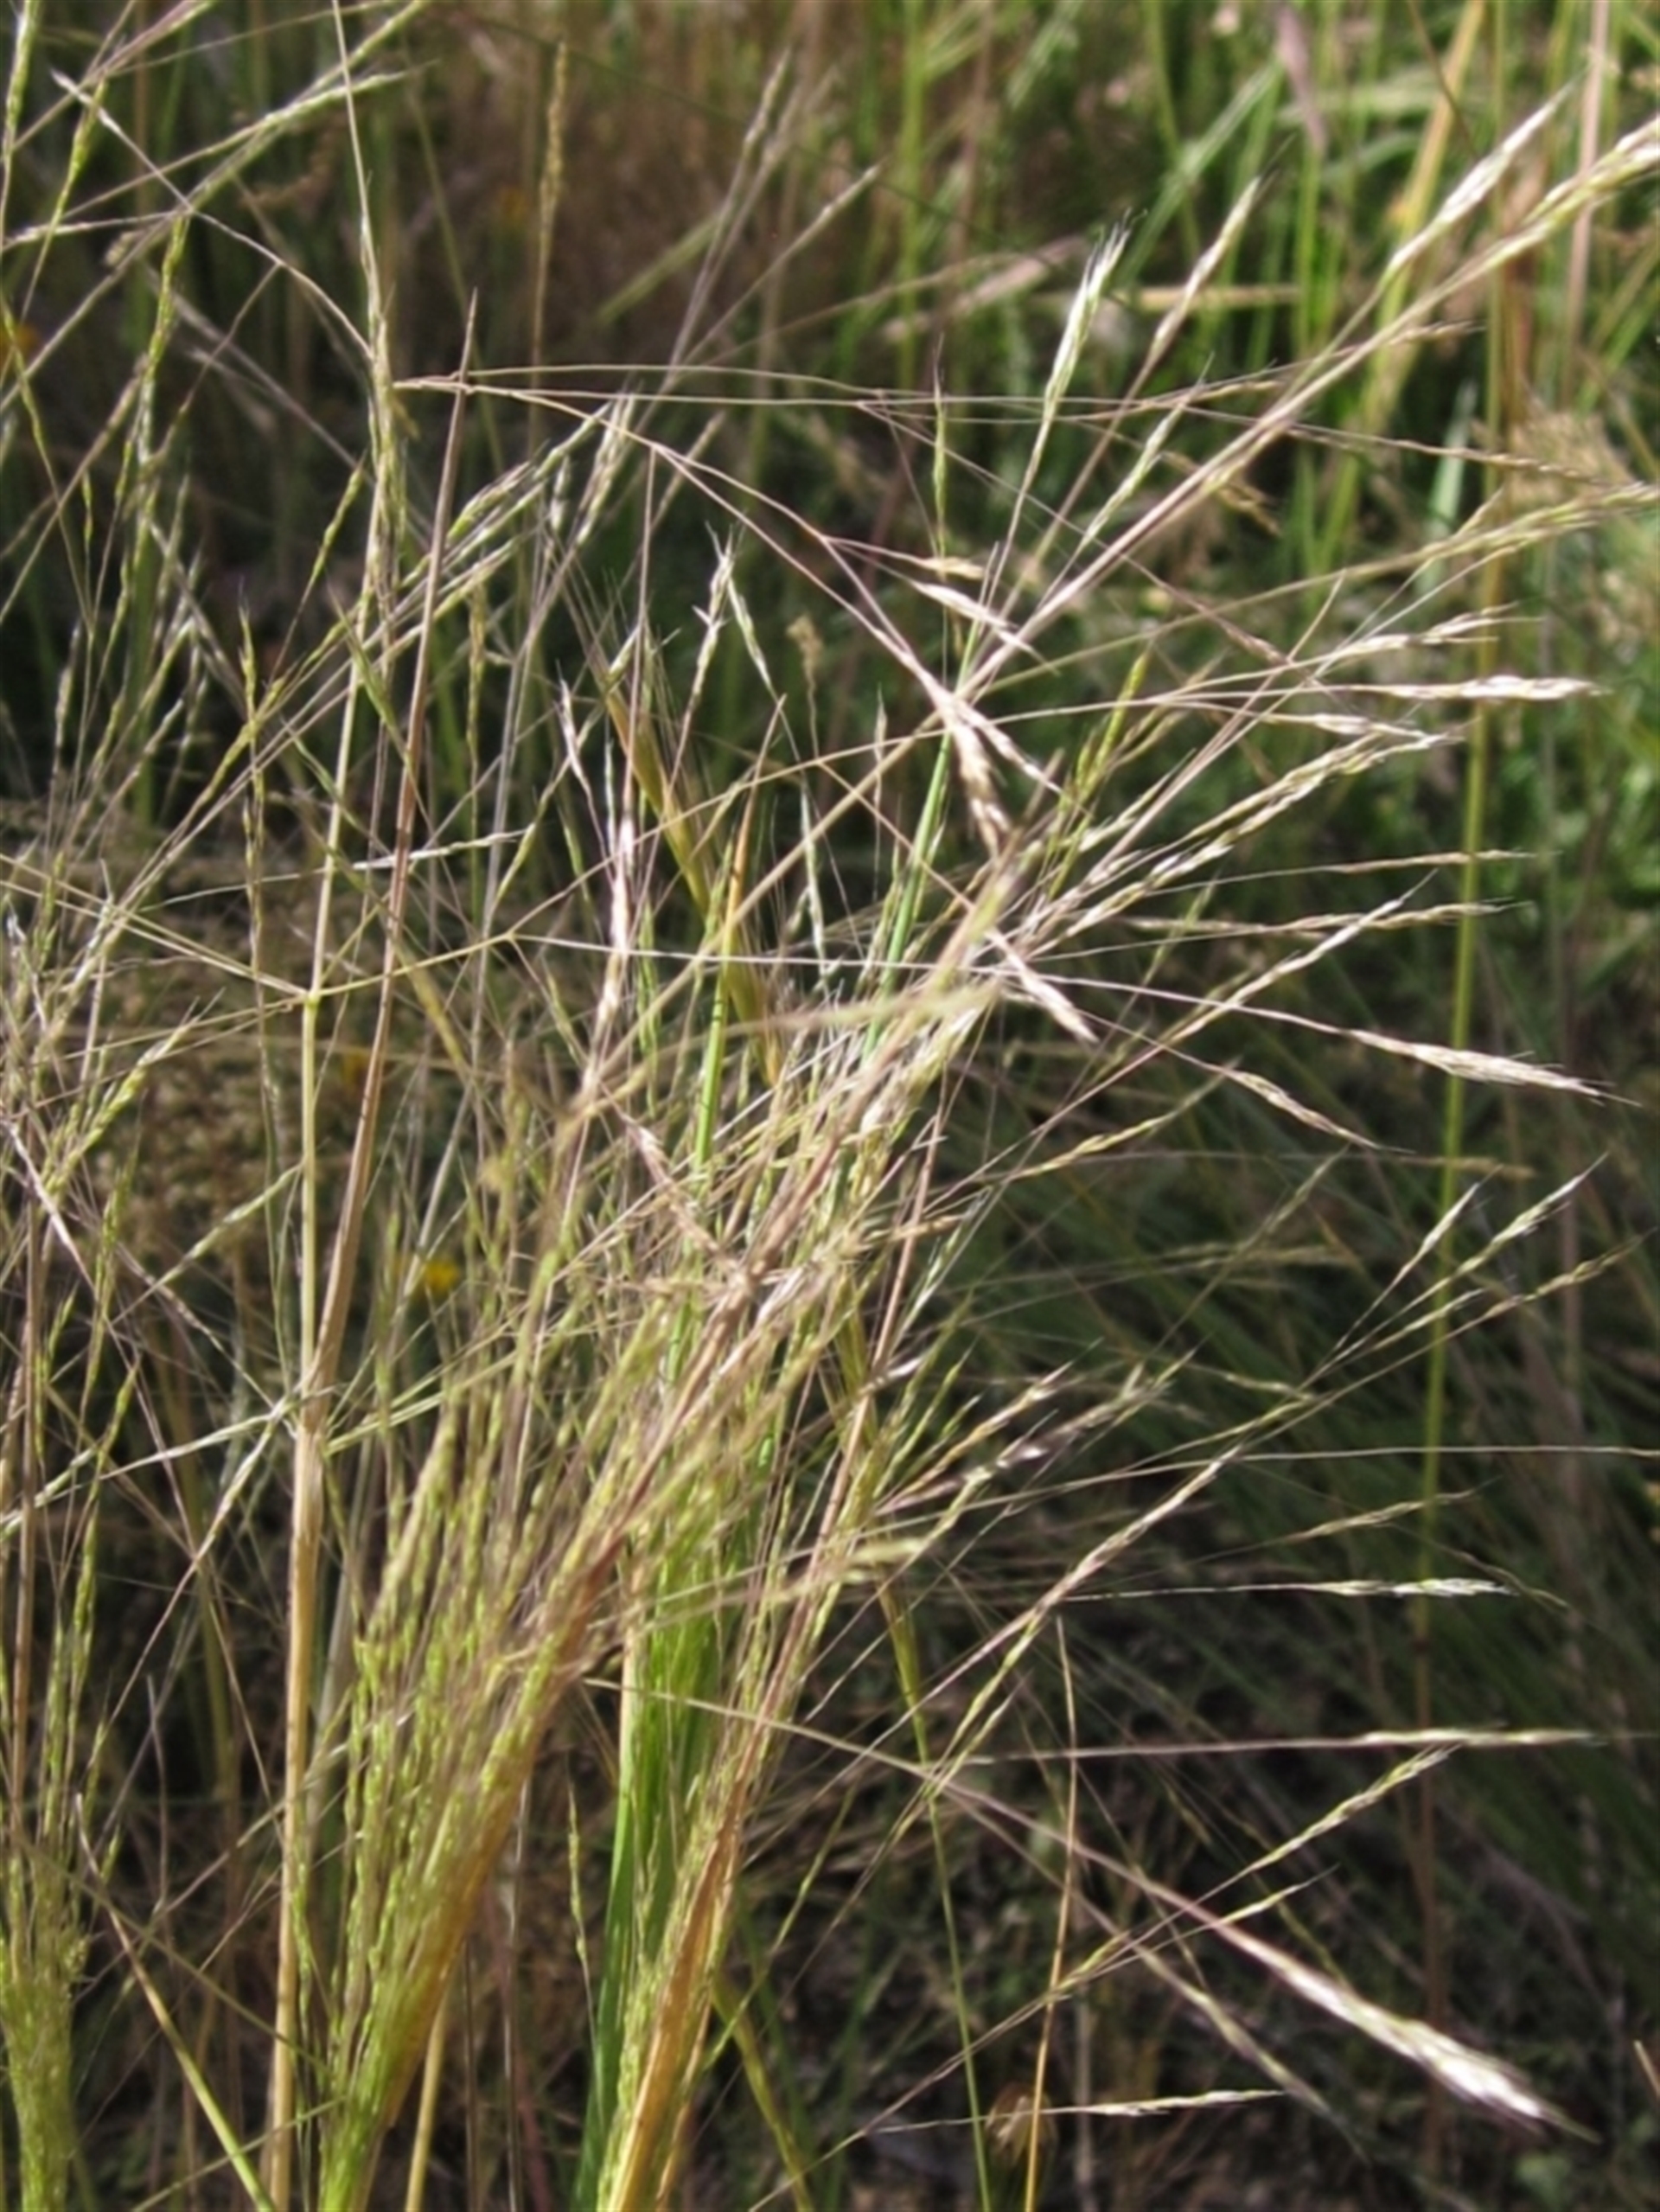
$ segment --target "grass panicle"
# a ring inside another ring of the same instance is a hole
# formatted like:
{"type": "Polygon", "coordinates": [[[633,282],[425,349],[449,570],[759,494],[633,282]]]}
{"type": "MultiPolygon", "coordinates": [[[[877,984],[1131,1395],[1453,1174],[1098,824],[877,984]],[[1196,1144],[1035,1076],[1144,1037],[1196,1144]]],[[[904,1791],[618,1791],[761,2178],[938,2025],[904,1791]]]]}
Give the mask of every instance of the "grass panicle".
{"type": "Polygon", "coordinates": [[[1631,10],[1592,10],[1588,43],[1527,13],[1142,10],[868,8],[845,40],[816,7],[509,6],[486,22],[415,1],[278,23],[265,12],[16,10],[0,147],[0,1818],[1,2203],[647,2206],[898,2202],[910,2182],[980,2207],[1156,2203],[1270,2172],[1287,2204],[1408,2188],[1437,2202],[1638,2203],[1655,2125],[1631,2055],[1656,2021],[1654,1574],[1652,1071],[1656,664],[1640,577],[1657,516],[1643,332],[1660,140],[1622,74],[1653,62],[1631,10]]]}

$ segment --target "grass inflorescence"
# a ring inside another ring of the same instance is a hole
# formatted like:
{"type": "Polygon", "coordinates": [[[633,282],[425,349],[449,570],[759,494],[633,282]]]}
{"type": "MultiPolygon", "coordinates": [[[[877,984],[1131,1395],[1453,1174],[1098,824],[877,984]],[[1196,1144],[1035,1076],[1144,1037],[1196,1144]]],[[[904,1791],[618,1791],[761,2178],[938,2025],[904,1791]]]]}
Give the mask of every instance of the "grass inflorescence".
{"type": "Polygon", "coordinates": [[[495,13],[406,6],[15,11],[0,175],[0,2204],[703,2206],[1236,2202],[1638,2203],[1653,2143],[1656,1957],[1653,1068],[1633,1044],[1656,1020],[1652,367],[1641,354],[1658,156],[1635,11],[1361,10],[860,6],[856,44],[821,6],[514,5],[495,13]]]}

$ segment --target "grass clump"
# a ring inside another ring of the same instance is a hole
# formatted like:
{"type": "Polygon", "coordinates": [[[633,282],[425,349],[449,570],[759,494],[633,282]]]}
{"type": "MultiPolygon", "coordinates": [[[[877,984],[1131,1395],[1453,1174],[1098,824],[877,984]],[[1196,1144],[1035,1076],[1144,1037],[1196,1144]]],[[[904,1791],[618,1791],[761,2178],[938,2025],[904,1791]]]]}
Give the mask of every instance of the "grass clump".
{"type": "Polygon", "coordinates": [[[1092,106],[1081,13],[869,10],[874,64],[832,73],[820,10],[514,10],[488,23],[414,4],[284,22],[18,16],[0,188],[4,949],[3,1941],[8,2169],[24,2202],[827,2206],[929,2187],[982,2206],[1177,2202],[1222,2172],[1322,2202],[1365,2169],[1382,2201],[1633,2202],[1651,2128],[1631,2055],[1656,2017],[1651,1500],[1638,1453],[1654,1292],[1617,1005],[1654,1012],[1644,880],[1650,664],[1629,575],[1654,524],[1631,312],[1657,141],[1612,94],[1571,104],[1548,40],[1479,51],[1468,10],[1431,58],[1357,17],[1200,51],[1173,9],[1092,106]],[[1164,176],[1139,223],[1035,240],[1054,144],[1101,121],[1148,115],[1164,176]],[[1569,723],[1594,728],[1599,779],[1560,757],[1569,723]],[[1364,219],[1375,173],[1399,185],[1386,235],[1364,219]],[[1599,651],[1559,619],[1598,602],[1599,651]]]}

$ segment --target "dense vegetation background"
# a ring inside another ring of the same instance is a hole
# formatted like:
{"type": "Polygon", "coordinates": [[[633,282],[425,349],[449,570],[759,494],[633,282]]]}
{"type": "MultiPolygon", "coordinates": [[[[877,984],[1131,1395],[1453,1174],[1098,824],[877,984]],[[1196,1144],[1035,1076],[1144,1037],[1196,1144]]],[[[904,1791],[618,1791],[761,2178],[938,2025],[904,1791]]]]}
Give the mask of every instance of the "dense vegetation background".
{"type": "Polygon", "coordinates": [[[502,0],[498,7],[30,6],[14,10],[0,176],[0,1117],[2,2204],[522,2205],[1637,2206],[1654,2202],[1660,2000],[1660,622],[1657,622],[1655,25],[1630,6],[502,0]]]}

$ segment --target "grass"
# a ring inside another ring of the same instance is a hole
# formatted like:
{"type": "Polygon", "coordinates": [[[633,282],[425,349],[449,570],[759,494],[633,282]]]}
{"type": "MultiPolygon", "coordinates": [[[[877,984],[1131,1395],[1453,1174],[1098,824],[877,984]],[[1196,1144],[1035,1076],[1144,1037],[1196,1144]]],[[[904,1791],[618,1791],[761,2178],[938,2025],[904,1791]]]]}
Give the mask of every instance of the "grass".
{"type": "Polygon", "coordinates": [[[814,8],[511,10],[487,21],[416,4],[289,18],[18,14],[0,169],[0,777],[3,777],[3,1352],[0,2202],[271,2206],[794,2204],[1173,2205],[1267,2180],[1282,2202],[1638,2204],[1655,2137],[1655,1782],[1652,1072],[1631,1043],[1655,1018],[1651,368],[1640,351],[1657,161],[1635,13],[1599,10],[1580,42],[1532,11],[1285,12],[1276,43],[1164,6],[1128,24],[1080,9],[869,7],[846,53],[814,8]]]}

